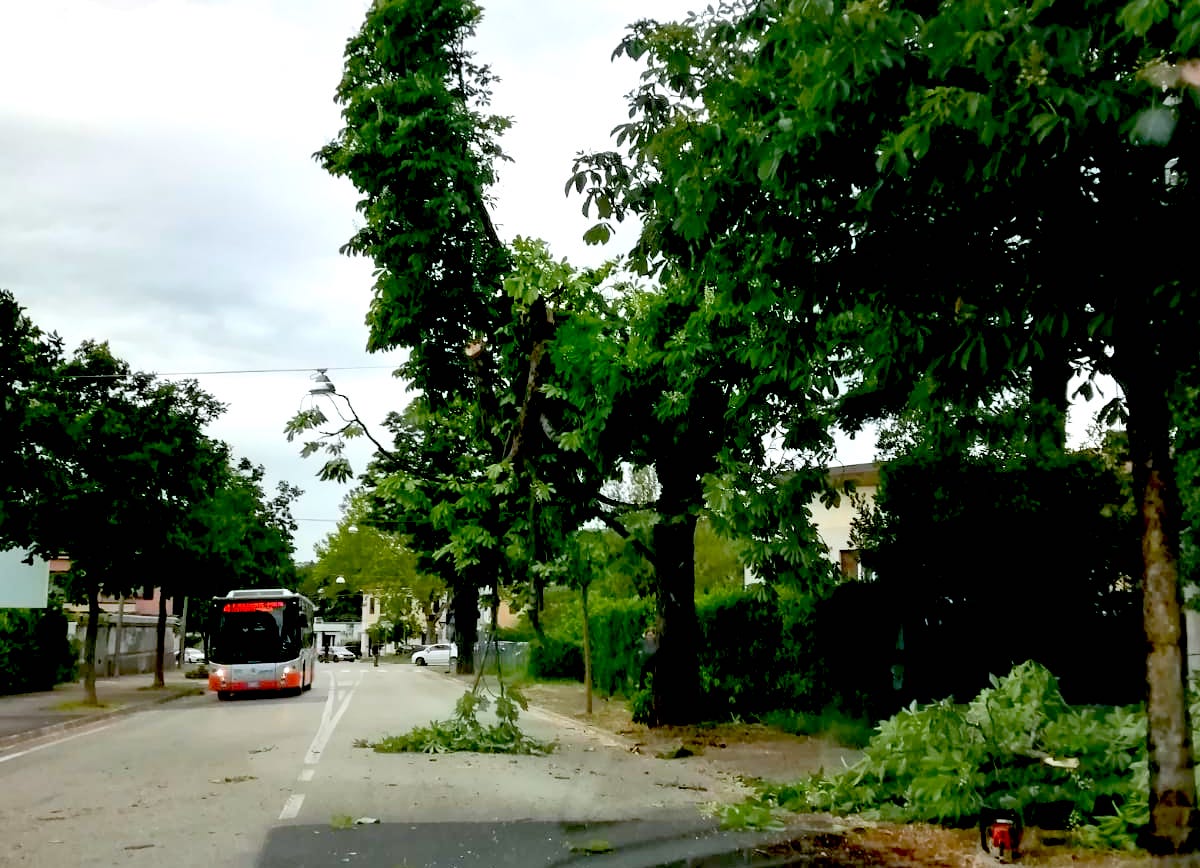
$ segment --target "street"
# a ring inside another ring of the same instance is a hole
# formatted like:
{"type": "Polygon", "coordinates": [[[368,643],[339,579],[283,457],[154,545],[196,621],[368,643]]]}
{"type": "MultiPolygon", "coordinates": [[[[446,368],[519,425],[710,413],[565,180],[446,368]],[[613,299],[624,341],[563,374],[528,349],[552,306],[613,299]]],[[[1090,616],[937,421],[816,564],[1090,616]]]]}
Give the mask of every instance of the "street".
{"type": "Polygon", "coordinates": [[[664,855],[727,846],[698,808],[706,802],[736,798],[737,786],[668,761],[631,754],[623,744],[564,718],[532,709],[521,717],[523,727],[538,739],[557,739],[561,747],[549,756],[378,754],[353,744],[451,716],[462,685],[435,669],[363,663],[321,666],[315,689],[298,697],[242,699],[219,703],[214,695],[190,697],[44,742],[20,745],[0,755],[0,825],[5,831],[0,864],[18,866],[153,866],[412,865],[549,865],[588,859],[590,865],[660,864],[653,848],[664,848],[664,855]],[[582,852],[598,840],[625,853],[589,856],[582,852]],[[380,825],[349,825],[364,817],[378,820],[380,825]]]}

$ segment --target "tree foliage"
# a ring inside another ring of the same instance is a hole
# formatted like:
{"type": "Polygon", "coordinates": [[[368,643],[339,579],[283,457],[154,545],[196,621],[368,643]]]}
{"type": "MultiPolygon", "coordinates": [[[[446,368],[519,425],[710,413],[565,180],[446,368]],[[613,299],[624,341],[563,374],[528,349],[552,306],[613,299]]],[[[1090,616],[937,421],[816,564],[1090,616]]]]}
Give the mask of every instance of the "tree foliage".
{"type": "Polygon", "coordinates": [[[1075,707],[1064,701],[1055,678],[1043,667],[1029,661],[996,678],[965,706],[947,700],[925,705],[914,704],[881,723],[859,762],[840,773],[814,776],[795,785],[766,788],[765,802],[804,812],[856,813],[889,821],[934,821],[961,825],[976,822],[983,808],[1015,810],[1027,824],[1052,829],[1072,828],[1081,843],[1104,847],[1134,849],[1140,828],[1149,820],[1145,714],[1137,707],[1075,707]]]}
{"type": "MultiPolygon", "coordinates": [[[[1167,395],[1194,354],[1188,333],[1199,300],[1178,256],[1196,208],[1194,61],[1200,14],[1192,4],[1018,4],[986,0],[960,0],[935,7],[920,3],[729,3],[676,24],[638,23],[617,51],[648,62],[642,85],[631,97],[631,120],[617,129],[618,151],[583,158],[572,180],[602,219],[635,214],[644,224],[634,256],[646,271],[670,267],[707,294],[731,329],[740,330],[751,375],[742,379],[741,402],[764,409],[781,394],[791,413],[786,440],[798,441],[818,417],[805,402],[849,389],[854,400],[842,404],[849,423],[913,406],[933,412],[1027,385],[1040,407],[1061,408],[1068,374],[1112,374],[1124,398],[1109,410],[1127,415],[1143,539],[1154,840],[1165,849],[1187,848],[1195,802],[1184,686],[1174,532],[1178,517],[1170,452],[1167,395]]],[[[1057,424],[1043,432],[1052,446],[1059,438],[1057,424]]]]}
{"type": "MultiPolygon", "coordinates": [[[[224,408],[193,381],[169,382],[133,370],[104,343],[88,341],[66,355],[59,340],[35,327],[11,294],[0,292],[0,330],[5,336],[0,383],[13,447],[0,508],[0,545],[23,548],[42,558],[68,556],[72,569],[63,582],[68,601],[88,604],[84,673],[90,701],[95,702],[94,667],[100,596],[125,597],[143,586],[152,573],[166,596],[210,593],[223,580],[245,579],[251,567],[271,571],[273,579],[290,571],[292,523],[285,506],[296,493],[285,485],[272,503],[264,504],[260,487],[262,471],[243,466],[244,478],[229,468],[229,447],[209,438],[204,429],[224,408]],[[249,496],[237,497],[238,485],[249,486],[249,496]]],[[[160,610],[158,682],[162,682],[165,612],[160,610]]]]}

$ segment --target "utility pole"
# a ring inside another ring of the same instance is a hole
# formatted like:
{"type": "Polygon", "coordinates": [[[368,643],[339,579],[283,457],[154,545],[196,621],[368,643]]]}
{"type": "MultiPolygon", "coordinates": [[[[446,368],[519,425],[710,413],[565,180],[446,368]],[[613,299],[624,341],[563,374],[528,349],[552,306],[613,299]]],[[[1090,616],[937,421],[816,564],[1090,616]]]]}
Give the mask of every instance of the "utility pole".
{"type": "Polygon", "coordinates": [[[188,597],[184,595],[183,602],[183,609],[181,619],[179,649],[177,661],[177,668],[182,668],[185,663],[184,659],[186,648],[187,625],[188,605],[188,597]]]}
{"type": "Polygon", "coordinates": [[[117,631],[115,647],[114,664],[114,674],[119,677],[121,674],[121,660],[123,636],[123,625],[125,601],[125,597],[122,596],[119,603],[117,631]]]}

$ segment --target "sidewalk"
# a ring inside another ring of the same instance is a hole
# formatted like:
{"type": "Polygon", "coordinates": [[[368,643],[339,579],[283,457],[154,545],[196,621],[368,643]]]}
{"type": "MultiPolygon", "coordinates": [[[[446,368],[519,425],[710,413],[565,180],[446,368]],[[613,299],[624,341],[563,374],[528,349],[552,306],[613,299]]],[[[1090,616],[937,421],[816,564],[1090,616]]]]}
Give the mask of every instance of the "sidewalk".
{"type": "Polygon", "coordinates": [[[103,707],[84,706],[85,693],[82,681],[60,685],[52,691],[0,696],[0,752],[22,743],[113,717],[130,713],[184,696],[203,694],[208,682],[184,678],[185,669],[168,668],[165,672],[166,688],[150,689],[154,679],[153,672],[96,680],[97,697],[103,707]]]}

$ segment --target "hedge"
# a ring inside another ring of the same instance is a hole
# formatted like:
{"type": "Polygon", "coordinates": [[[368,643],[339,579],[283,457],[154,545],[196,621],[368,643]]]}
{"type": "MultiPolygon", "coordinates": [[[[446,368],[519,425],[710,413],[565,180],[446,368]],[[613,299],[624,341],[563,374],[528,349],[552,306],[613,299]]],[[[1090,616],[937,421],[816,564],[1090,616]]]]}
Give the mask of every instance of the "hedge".
{"type": "Polygon", "coordinates": [[[60,607],[52,606],[42,610],[20,609],[0,610],[0,695],[53,689],[56,684],[74,680],[77,676],[77,649],[67,638],[67,619],[60,607]]]}
{"type": "MultiPolygon", "coordinates": [[[[820,708],[825,702],[821,665],[813,641],[813,599],[807,595],[784,593],[763,600],[741,590],[710,594],[697,600],[700,676],[707,714],[717,717],[758,713],[777,708],[820,708]]],[[[642,664],[642,636],[655,617],[653,600],[628,599],[600,602],[589,618],[593,655],[593,685],[600,694],[632,696],[637,687],[642,664]]],[[[549,636],[532,644],[530,670],[534,676],[583,679],[582,644],[575,637],[549,636]]]]}

